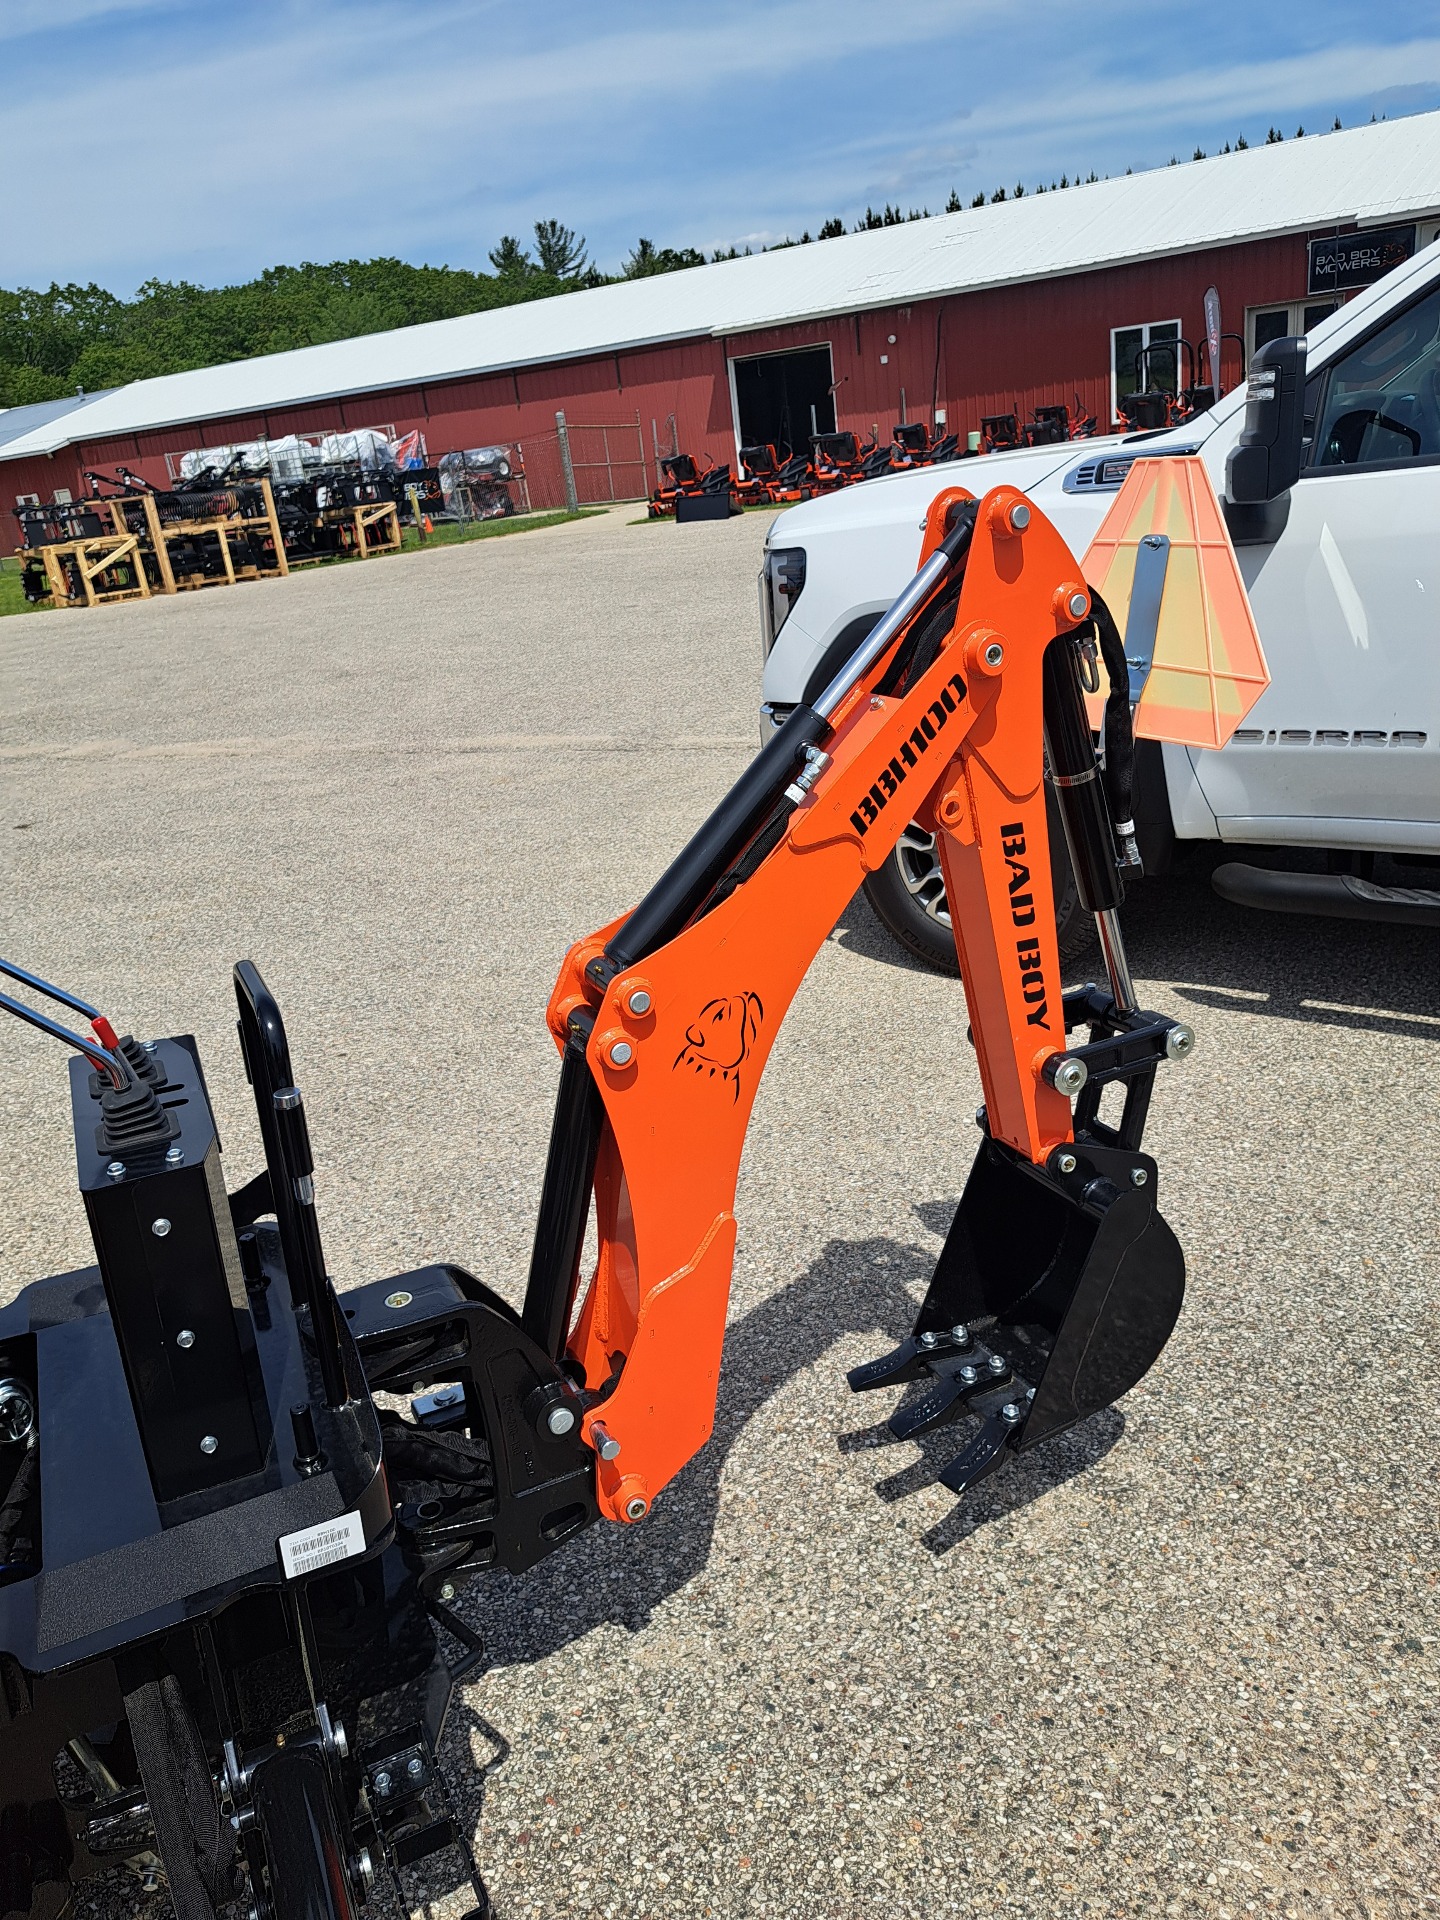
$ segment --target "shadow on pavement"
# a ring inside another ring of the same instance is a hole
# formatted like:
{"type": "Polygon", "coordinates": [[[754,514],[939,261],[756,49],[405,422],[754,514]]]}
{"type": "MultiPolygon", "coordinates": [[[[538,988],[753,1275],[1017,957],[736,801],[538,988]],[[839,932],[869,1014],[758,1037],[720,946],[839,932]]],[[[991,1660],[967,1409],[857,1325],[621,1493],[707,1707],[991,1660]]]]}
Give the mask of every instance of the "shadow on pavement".
{"type": "MultiPolygon", "coordinates": [[[[829,1243],[808,1271],[735,1322],[728,1331],[713,1437],[666,1491],[643,1526],[624,1530],[602,1523],[517,1582],[471,1586],[464,1609],[490,1645],[492,1667],[536,1663],[607,1622],[638,1632],[659,1604],[701,1572],[709,1559],[727,1457],[749,1422],[796,1376],[815,1365],[847,1334],[873,1335],[876,1354],[901,1339],[914,1322],[917,1293],[929,1280],[938,1252],[884,1238],[829,1243]]],[[[1006,1467],[922,1538],[930,1552],[944,1553],[993,1520],[1017,1511],[1105,1455],[1124,1431],[1123,1417],[1113,1409],[1006,1467]]],[[[893,1442],[882,1424],[850,1434],[839,1431],[852,1401],[837,1363],[834,1396],[836,1438],[828,1444],[850,1453],[889,1445],[897,1470],[877,1482],[877,1498],[894,1502],[928,1484],[963,1446],[969,1423],[957,1423],[925,1437],[919,1460],[911,1444],[893,1442]]],[[[957,1202],[922,1203],[915,1212],[945,1230],[957,1202]]],[[[828,1445],[808,1439],[794,1453],[796,1476],[819,1469],[807,1450],[828,1445]]],[[[889,1416],[894,1399],[875,1395],[876,1410],[889,1416]]]]}
{"type": "Polygon", "coordinates": [[[1221,899],[1208,884],[1213,867],[1248,850],[1218,850],[1190,858],[1182,871],[1134,890],[1124,916],[1135,972],[1175,983],[1167,990],[1188,1004],[1273,1016],[1306,1023],[1440,1040],[1440,965],[1433,932],[1375,923],[1248,912],[1221,899]]]}
{"type": "MultiPolygon", "coordinates": [[[[1440,1041],[1440,963],[1433,931],[1370,923],[1246,911],[1218,897],[1210,886],[1211,871],[1223,862],[1263,854],[1264,849],[1207,847],[1188,850],[1176,872],[1131,886],[1122,919],[1135,975],[1168,983],[1156,997],[1168,1011],[1170,994],[1193,1006],[1258,1013],[1302,1022],[1440,1041]]],[[[930,971],[889,934],[861,892],[856,894],[837,923],[832,938],[849,952],[909,971],[930,971]]],[[[1068,982],[1099,976],[1102,966],[1098,946],[1065,969],[1068,982]]]]}

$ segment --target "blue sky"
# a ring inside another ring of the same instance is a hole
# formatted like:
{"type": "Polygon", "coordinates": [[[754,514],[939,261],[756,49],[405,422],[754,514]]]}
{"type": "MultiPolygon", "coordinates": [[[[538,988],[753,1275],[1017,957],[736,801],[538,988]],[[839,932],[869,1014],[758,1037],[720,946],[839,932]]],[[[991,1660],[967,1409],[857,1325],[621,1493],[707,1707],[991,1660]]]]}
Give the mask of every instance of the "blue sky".
{"type": "Polygon", "coordinates": [[[553,215],[580,230],[602,267],[614,268],[641,233],[668,245],[753,246],[889,200],[939,210],[947,197],[1079,172],[1140,170],[1279,125],[1286,134],[1440,107],[1440,16],[1433,3],[1377,7],[1277,0],[1263,6],[1088,0],[1086,5],[967,0],[616,0],[517,6],[513,0],[108,0],[0,0],[0,175],[10,183],[0,235],[0,286],[94,279],[126,294],[147,277],[234,281],[273,263],[393,254],[418,262],[482,268],[497,237],[553,215]]]}

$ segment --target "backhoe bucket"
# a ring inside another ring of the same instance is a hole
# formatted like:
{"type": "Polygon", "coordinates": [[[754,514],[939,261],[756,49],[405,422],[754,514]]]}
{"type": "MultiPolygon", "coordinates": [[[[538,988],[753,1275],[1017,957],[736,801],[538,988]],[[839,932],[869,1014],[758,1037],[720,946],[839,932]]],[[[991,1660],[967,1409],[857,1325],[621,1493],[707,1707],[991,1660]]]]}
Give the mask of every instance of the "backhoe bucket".
{"type": "Polygon", "coordinates": [[[979,1417],[980,1429],[939,1479],[960,1494],[1000,1465],[1006,1451],[1021,1451],[1114,1403],[1143,1377],[1162,1349],[1178,1318],[1184,1291],[1184,1261],[1179,1242],[1156,1208],[1156,1163],[1145,1154],[1080,1139],[1039,1167],[988,1137],[980,1148],[912,1335],[892,1354],[851,1371],[848,1382],[855,1392],[924,1380],[925,1394],[900,1406],[888,1424],[896,1438],[911,1438],[965,1414],[979,1417]]]}

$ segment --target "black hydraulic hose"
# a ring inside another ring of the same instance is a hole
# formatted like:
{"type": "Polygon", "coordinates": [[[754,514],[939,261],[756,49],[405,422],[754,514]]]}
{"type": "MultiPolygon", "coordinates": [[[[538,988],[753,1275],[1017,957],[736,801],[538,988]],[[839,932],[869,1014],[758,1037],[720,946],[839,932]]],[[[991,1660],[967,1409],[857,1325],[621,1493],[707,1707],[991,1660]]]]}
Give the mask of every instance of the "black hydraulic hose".
{"type": "Polygon", "coordinates": [[[1099,915],[1119,907],[1123,894],[1112,825],[1096,759],[1084,702],[1074,636],[1064,633],[1048,644],[1043,661],[1043,707],[1046,752],[1081,902],[1086,910],[1099,915]]]}
{"type": "Polygon", "coordinates": [[[1109,686],[1102,720],[1105,751],[1102,778],[1113,824],[1121,841],[1133,835],[1133,806],[1135,739],[1129,692],[1129,673],[1123,642],[1111,612],[1099,593],[1091,588],[1092,615],[1109,686]]]}
{"type": "Polygon", "coordinates": [[[726,796],[634,910],[607,947],[605,958],[613,972],[632,966],[679,933],[738,854],[761,825],[799,766],[806,746],[815,744],[829,731],[828,722],[807,706],[798,706],[747,768],[726,796]]]}
{"type": "Polygon", "coordinates": [[[603,1100],[585,1055],[594,1020],[577,1014],[567,1034],[521,1320],[525,1333],[557,1362],[564,1351],[578,1283],[580,1259],[604,1120],[603,1100]]]}

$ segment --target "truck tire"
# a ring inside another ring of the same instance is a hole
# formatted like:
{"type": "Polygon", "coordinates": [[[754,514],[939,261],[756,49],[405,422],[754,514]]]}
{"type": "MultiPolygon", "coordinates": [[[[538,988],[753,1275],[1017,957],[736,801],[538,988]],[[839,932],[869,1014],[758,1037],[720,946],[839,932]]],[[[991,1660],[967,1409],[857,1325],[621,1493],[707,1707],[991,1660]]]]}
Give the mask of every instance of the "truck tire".
{"type": "MultiPolygon", "coordinates": [[[[933,835],[911,822],[889,860],[864,882],[864,893],[883,924],[906,949],[935,970],[958,976],[959,971],[941,869],[933,835]]],[[[1050,836],[1053,896],[1061,962],[1069,963],[1085,952],[1095,935],[1093,918],[1082,908],[1052,789],[1046,788],[1050,836]]]]}

